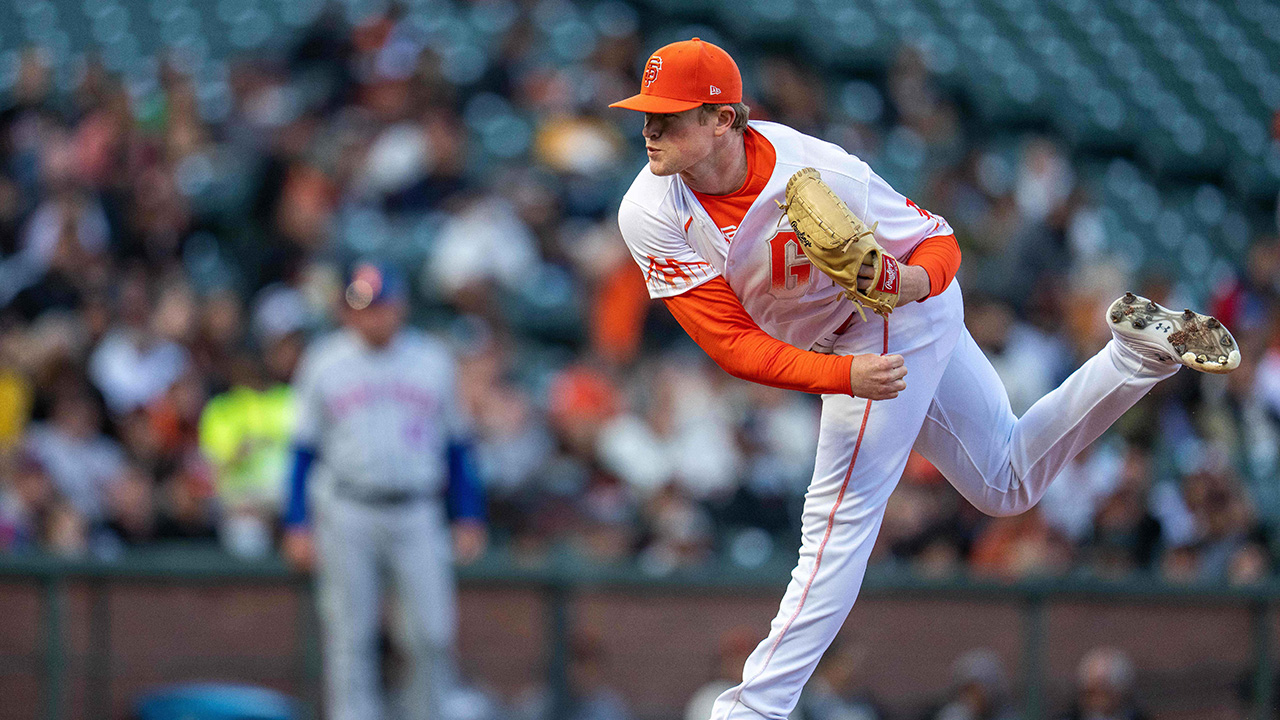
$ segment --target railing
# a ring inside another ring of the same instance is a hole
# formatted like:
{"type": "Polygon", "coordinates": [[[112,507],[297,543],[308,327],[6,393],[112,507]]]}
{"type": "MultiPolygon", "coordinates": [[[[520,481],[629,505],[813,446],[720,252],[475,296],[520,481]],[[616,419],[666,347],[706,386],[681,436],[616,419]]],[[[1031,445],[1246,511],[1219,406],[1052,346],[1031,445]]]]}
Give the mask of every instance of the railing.
{"type": "MultiPolygon", "coordinates": [[[[66,718],[68,585],[72,583],[88,586],[90,595],[85,701],[90,708],[103,707],[113,668],[107,649],[111,631],[105,599],[107,586],[130,584],[224,585],[281,584],[298,589],[296,678],[313,716],[319,680],[319,656],[310,582],[275,560],[247,563],[212,550],[140,552],[118,562],[74,561],[38,556],[0,556],[0,586],[38,584],[41,589],[41,716],[46,720],[66,718]]],[[[1021,682],[1025,719],[1046,718],[1047,604],[1064,601],[1117,605],[1134,603],[1247,607],[1250,619],[1253,718],[1261,720],[1272,718],[1275,670],[1272,617],[1280,596],[1280,582],[1274,580],[1244,587],[1203,584],[1172,585],[1145,578],[1110,581],[1081,578],[1034,579],[1008,583],[968,578],[930,579],[872,568],[863,587],[861,598],[951,600],[1017,603],[1021,620],[1021,682]]],[[[518,566],[505,557],[490,557],[459,572],[463,587],[499,585],[538,590],[545,599],[546,668],[556,708],[566,707],[568,648],[574,597],[588,591],[675,595],[745,592],[781,593],[790,568],[777,566],[747,571],[722,567],[654,578],[629,567],[589,566],[560,559],[534,568],[518,566]]],[[[22,657],[0,655],[0,675],[23,663],[22,657]]]]}

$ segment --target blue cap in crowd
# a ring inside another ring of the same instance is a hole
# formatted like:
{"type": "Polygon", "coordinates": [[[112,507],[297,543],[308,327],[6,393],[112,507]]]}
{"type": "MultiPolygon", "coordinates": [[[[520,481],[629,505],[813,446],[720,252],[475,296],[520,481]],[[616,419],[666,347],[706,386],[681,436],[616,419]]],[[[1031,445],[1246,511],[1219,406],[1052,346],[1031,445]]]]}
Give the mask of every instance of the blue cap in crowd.
{"type": "Polygon", "coordinates": [[[368,261],[360,261],[352,265],[348,271],[344,297],[349,307],[358,310],[377,304],[395,301],[402,301],[408,297],[408,287],[405,278],[392,266],[384,262],[368,261]]]}

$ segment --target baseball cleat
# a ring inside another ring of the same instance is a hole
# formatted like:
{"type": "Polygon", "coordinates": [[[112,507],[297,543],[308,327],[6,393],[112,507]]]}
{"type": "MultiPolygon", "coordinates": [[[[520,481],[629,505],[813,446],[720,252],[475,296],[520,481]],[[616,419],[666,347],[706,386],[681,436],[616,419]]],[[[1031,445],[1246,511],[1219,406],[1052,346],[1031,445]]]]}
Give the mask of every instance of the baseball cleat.
{"type": "Polygon", "coordinates": [[[1238,367],[1241,357],[1236,343],[1230,332],[1215,318],[1187,309],[1178,313],[1145,298],[1129,292],[1112,304],[1106,315],[1115,338],[1142,356],[1165,364],[1180,363],[1200,372],[1225,374],[1238,367]]]}

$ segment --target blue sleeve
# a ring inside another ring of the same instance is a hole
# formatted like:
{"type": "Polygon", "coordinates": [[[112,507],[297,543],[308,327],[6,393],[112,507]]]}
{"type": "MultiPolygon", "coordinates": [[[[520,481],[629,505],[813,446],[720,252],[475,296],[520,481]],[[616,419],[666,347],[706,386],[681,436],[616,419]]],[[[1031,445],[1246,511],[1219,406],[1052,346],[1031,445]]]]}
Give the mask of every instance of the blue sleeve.
{"type": "Polygon", "coordinates": [[[285,527],[291,528],[305,525],[307,521],[306,482],[311,468],[317,456],[315,448],[299,445],[294,448],[290,477],[288,502],[283,521],[285,527]]]}
{"type": "Polygon", "coordinates": [[[473,448],[469,442],[452,442],[448,448],[448,482],[446,502],[450,517],[454,520],[466,519],[483,520],[485,516],[485,504],[482,489],[473,459],[473,448]]]}

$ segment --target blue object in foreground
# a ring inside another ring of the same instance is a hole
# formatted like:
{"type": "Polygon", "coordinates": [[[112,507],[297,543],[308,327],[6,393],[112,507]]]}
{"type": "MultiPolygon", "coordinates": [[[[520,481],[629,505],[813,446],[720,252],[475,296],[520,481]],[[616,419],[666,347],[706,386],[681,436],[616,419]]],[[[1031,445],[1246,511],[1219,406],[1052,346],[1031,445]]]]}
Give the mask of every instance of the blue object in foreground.
{"type": "Polygon", "coordinates": [[[295,720],[300,717],[296,701],[280,692],[253,686],[216,683],[198,683],[171,686],[147,693],[136,701],[135,712],[138,720],[295,720]]]}

